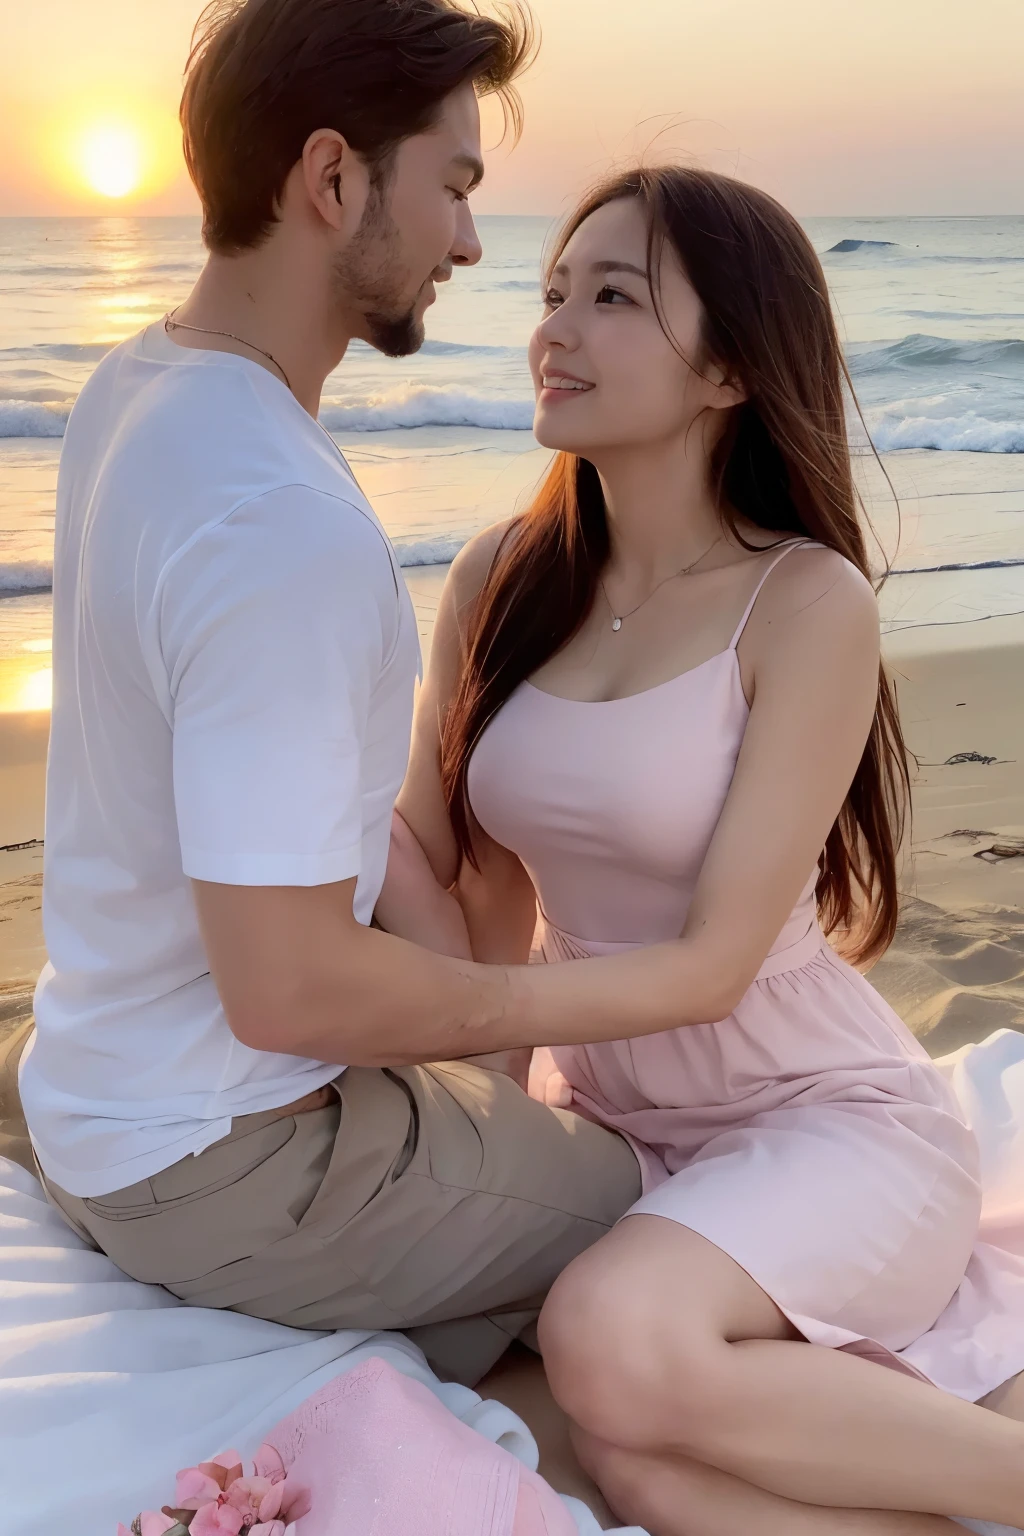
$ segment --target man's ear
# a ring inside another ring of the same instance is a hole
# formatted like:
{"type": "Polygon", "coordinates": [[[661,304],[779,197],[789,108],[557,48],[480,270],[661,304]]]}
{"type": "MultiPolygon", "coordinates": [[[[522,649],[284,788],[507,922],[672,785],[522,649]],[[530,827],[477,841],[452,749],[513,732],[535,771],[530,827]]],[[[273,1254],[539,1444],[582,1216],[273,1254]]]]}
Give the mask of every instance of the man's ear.
{"type": "Polygon", "coordinates": [[[350,146],[340,133],[327,129],[314,132],[304,147],[301,165],[301,177],[307,201],[326,224],[342,236],[351,236],[361,223],[370,192],[370,176],[366,163],[350,146]]]}

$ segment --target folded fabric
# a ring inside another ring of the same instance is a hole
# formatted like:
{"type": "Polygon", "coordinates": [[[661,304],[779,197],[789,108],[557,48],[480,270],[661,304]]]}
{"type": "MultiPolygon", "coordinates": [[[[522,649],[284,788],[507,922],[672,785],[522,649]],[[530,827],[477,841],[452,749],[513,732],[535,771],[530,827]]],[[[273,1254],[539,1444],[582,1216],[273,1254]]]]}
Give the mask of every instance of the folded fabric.
{"type": "Polygon", "coordinates": [[[372,1358],[324,1386],[267,1435],[267,1444],[281,1457],[290,1484],[304,1491],[310,1509],[297,1523],[298,1536],[430,1536],[576,1536],[576,1525],[566,1506],[541,1478],[502,1448],[459,1421],[423,1384],[402,1375],[383,1359],[372,1358]]]}

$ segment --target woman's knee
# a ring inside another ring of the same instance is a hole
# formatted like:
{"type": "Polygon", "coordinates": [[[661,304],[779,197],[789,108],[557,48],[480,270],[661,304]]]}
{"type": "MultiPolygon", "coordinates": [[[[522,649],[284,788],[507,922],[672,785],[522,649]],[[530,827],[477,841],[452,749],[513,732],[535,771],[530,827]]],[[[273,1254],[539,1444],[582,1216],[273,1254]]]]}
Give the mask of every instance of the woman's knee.
{"type": "Polygon", "coordinates": [[[597,1246],[567,1269],[553,1287],[539,1320],[539,1341],[553,1395],[572,1422],[595,1441],[639,1452],[660,1449],[696,1449],[704,1443],[710,1420],[729,1413],[729,1348],[694,1296],[681,1287],[677,1306],[666,1310],[661,1286],[647,1284],[631,1265],[610,1264],[597,1246]]]}

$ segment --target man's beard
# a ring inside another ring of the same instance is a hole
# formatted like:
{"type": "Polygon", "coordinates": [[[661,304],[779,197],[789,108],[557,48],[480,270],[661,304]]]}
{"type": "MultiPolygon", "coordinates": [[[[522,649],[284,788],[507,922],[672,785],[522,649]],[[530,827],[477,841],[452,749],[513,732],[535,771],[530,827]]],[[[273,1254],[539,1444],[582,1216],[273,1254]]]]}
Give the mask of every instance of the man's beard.
{"type": "Polygon", "coordinates": [[[335,281],[347,304],[360,313],[365,324],[369,344],[388,357],[402,357],[418,352],[426,335],[423,319],[415,313],[419,293],[410,305],[407,296],[409,277],[400,257],[401,243],[397,227],[391,219],[386,200],[387,179],[375,177],[362,221],[348,249],[339,257],[335,269],[335,281]]]}

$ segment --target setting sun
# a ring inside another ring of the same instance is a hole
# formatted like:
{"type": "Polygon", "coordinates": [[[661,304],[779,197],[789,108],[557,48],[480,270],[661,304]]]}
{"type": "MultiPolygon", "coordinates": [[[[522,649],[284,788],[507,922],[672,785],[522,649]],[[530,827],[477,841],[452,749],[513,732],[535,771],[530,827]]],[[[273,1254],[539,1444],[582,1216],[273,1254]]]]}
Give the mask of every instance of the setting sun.
{"type": "Polygon", "coordinates": [[[84,179],[92,190],[112,199],[123,198],[137,189],[142,179],[143,169],[143,147],[138,132],[127,125],[98,125],[84,134],[79,147],[79,162],[84,179]]]}

